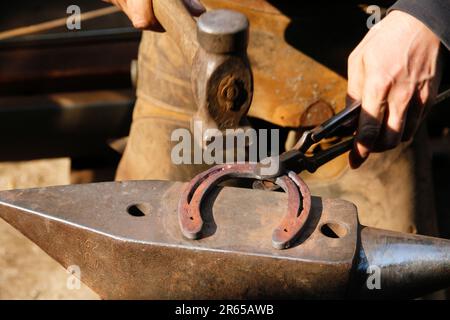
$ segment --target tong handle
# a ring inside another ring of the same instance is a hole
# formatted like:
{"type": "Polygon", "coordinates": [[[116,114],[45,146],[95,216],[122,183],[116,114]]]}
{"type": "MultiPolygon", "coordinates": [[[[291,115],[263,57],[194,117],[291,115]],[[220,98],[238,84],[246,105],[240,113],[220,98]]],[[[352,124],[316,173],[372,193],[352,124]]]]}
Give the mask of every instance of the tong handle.
{"type": "MultiPolygon", "coordinates": [[[[311,140],[315,143],[319,142],[324,139],[333,135],[338,136],[342,136],[349,135],[348,130],[355,131],[357,127],[357,122],[359,118],[361,111],[361,102],[356,100],[353,104],[343,110],[333,117],[326,121],[322,124],[315,128],[311,132],[311,140]],[[347,130],[343,130],[343,134],[338,134],[341,133],[336,131],[341,128],[347,130]]],[[[440,103],[450,98],[450,89],[447,90],[439,94],[436,98],[434,104],[440,103]]]]}
{"type": "MultiPolygon", "coordinates": [[[[349,136],[356,130],[357,124],[361,110],[361,102],[356,102],[349,107],[345,109],[321,125],[311,131],[311,140],[316,143],[327,137],[334,136],[344,137],[349,136]]],[[[321,166],[352,149],[355,139],[356,138],[352,137],[342,142],[316,154],[312,157],[309,157],[305,166],[308,171],[312,173],[316,171],[321,166]]],[[[436,104],[446,100],[450,97],[450,89],[437,96],[435,103],[436,104]]]]}
{"type": "Polygon", "coordinates": [[[305,161],[305,168],[308,172],[313,173],[320,167],[341,155],[351,150],[353,147],[355,139],[356,138],[352,137],[342,142],[327,149],[316,154],[312,157],[308,157],[305,161]]]}
{"type": "Polygon", "coordinates": [[[361,102],[357,101],[358,102],[353,103],[350,107],[346,108],[333,117],[328,120],[322,124],[312,130],[311,135],[312,140],[317,143],[323,139],[331,136],[336,133],[336,131],[342,127],[349,129],[356,130],[357,123],[361,110],[361,102]]]}

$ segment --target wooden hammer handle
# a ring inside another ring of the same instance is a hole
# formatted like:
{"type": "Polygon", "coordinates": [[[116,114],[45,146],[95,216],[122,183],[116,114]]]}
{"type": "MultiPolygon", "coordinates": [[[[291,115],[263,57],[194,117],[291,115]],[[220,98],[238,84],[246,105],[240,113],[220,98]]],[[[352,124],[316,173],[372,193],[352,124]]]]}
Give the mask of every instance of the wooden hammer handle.
{"type": "Polygon", "coordinates": [[[199,44],[197,38],[197,27],[195,21],[185,6],[182,0],[153,0],[153,10],[157,19],[172,39],[176,42],[190,65],[192,65],[195,56],[199,48],[199,44]]]}

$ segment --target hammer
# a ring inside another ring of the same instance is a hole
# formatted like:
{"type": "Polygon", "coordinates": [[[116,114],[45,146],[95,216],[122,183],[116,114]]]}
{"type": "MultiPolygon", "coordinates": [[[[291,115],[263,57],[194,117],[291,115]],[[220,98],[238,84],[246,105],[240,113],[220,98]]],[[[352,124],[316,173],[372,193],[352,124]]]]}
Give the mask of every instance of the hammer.
{"type": "Polygon", "coordinates": [[[252,100],[253,90],[253,79],[247,52],[249,33],[249,22],[246,16],[238,12],[230,10],[216,10],[208,11],[201,15],[196,22],[181,0],[153,0],[153,9],[156,17],[171,38],[177,43],[187,62],[191,67],[191,83],[193,95],[198,108],[193,118],[193,124],[200,119],[204,128],[222,130],[230,128],[238,128],[242,120],[248,111],[252,100]]]}

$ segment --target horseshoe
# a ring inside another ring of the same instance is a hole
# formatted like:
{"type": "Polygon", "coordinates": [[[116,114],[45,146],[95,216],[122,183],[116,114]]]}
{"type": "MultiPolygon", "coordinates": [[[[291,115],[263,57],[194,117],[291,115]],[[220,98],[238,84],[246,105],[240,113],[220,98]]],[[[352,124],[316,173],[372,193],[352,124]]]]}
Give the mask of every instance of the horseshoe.
{"type": "MultiPolygon", "coordinates": [[[[178,214],[180,227],[183,235],[187,238],[193,240],[200,238],[203,225],[201,210],[202,203],[211,190],[223,181],[234,178],[248,178],[260,180],[257,168],[257,164],[253,163],[231,164],[218,165],[198,175],[191,180],[182,194],[180,200],[178,207],[178,214]]],[[[281,187],[288,195],[288,211],[277,228],[273,231],[272,238],[272,244],[275,249],[284,249],[289,248],[298,236],[307,220],[311,209],[311,194],[309,189],[305,183],[293,172],[287,172],[287,174],[279,177],[275,180],[275,184],[281,187]]]]}

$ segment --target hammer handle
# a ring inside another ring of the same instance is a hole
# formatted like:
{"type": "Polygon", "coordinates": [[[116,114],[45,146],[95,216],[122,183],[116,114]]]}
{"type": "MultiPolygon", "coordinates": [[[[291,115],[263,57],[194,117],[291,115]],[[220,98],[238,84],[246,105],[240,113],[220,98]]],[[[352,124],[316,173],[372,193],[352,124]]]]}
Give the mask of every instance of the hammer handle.
{"type": "Polygon", "coordinates": [[[189,64],[192,65],[195,56],[199,48],[199,44],[197,38],[197,27],[195,21],[185,6],[182,0],[153,0],[153,10],[157,19],[169,35],[178,45],[189,64]]]}

